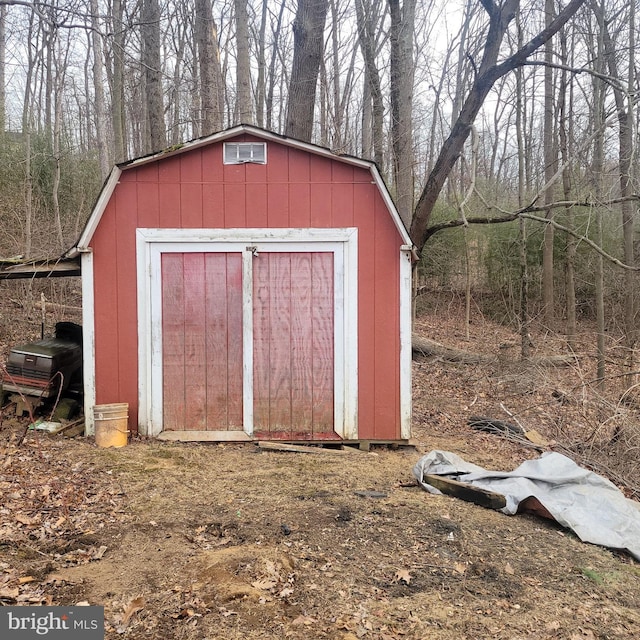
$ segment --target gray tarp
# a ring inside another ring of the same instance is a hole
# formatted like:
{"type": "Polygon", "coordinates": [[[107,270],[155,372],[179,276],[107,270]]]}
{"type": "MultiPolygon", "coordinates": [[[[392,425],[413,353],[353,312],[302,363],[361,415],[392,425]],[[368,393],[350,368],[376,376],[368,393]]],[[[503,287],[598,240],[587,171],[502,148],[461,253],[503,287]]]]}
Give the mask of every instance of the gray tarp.
{"type": "Polygon", "coordinates": [[[419,483],[426,490],[437,495],[442,492],[422,480],[428,474],[445,476],[504,496],[507,503],[502,512],[511,515],[515,514],[521,501],[533,496],[545,507],[558,523],[573,530],[582,541],[616,549],[625,549],[640,561],[640,504],[628,499],[608,480],[579,466],[569,458],[556,452],[546,452],[538,459],[526,461],[511,472],[491,471],[465,461],[454,453],[435,450],[422,457],[414,467],[413,472],[419,483]]]}

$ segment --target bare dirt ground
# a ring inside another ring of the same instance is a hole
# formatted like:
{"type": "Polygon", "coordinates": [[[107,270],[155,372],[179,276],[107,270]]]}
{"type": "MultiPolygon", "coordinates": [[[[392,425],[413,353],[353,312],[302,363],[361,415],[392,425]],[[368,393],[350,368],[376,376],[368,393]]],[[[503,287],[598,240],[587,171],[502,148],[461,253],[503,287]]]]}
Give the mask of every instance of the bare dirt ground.
{"type": "MultiPolygon", "coordinates": [[[[18,446],[25,424],[4,411],[0,428],[0,604],[73,604],[81,602],[105,606],[106,638],[207,640],[243,638],[418,639],[619,639],[639,636],[640,566],[624,554],[585,544],[553,522],[528,515],[510,517],[450,497],[429,495],[415,485],[411,467],[430,449],[446,449],[485,467],[508,470],[540,452],[494,435],[471,431],[466,422],[470,415],[486,415],[537,429],[551,444],[616,476],[624,474],[618,458],[627,455],[627,472],[636,462],[632,410],[594,393],[588,383],[592,363],[585,333],[585,352],[571,368],[534,367],[517,363],[517,335],[477,315],[471,330],[471,342],[465,341],[459,307],[444,313],[442,308],[421,317],[416,328],[425,336],[456,347],[503,355],[497,362],[464,366],[431,358],[414,362],[414,446],[393,450],[381,447],[365,452],[308,454],[260,451],[255,445],[172,444],[136,438],[122,449],[99,449],[90,438],[69,439],[30,432],[18,446]]],[[[560,342],[542,334],[533,336],[539,354],[562,351],[560,342]]],[[[628,496],[634,492],[633,472],[624,484],[628,496]]]]}

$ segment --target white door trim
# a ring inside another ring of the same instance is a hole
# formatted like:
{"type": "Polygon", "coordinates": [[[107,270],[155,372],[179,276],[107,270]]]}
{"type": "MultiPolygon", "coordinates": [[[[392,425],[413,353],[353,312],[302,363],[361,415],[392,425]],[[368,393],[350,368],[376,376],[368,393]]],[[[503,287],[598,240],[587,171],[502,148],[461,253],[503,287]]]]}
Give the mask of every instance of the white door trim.
{"type": "Polygon", "coordinates": [[[139,407],[138,428],[141,435],[156,436],[162,431],[162,327],[161,306],[162,296],[160,269],[162,253],[213,252],[240,252],[243,256],[243,412],[244,430],[250,437],[253,433],[253,349],[252,260],[254,252],[309,252],[325,251],[334,253],[334,429],[343,439],[357,439],[358,328],[357,281],[357,228],[311,229],[288,229],[136,229],[138,312],[138,345],[139,407]]]}

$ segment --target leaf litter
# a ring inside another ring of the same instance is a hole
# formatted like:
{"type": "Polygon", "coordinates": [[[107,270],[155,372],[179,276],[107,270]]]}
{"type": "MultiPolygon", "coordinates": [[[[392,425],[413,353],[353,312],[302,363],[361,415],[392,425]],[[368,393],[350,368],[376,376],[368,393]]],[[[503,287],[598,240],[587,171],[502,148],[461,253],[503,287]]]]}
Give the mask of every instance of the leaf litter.
{"type": "MultiPolygon", "coordinates": [[[[69,439],[30,432],[21,446],[16,445],[23,423],[4,418],[0,427],[0,604],[93,604],[105,606],[106,638],[202,640],[206,638],[436,639],[519,638],[633,638],[639,625],[640,569],[629,557],[581,543],[553,523],[530,516],[512,518],[445,496],[429,496],[417,488],[411,477],[412,466],[428,449],[447,448],[485,467],[507,468],[539,454],[518,444],[467,428],[470,414],[495,415],[505,398],[505,384],[512,390],[507,402],[511,412],[543,400],[542,388],[534,385],[534,399],[517,372],[491,371],[488,367],[450,364],[432,359],[414,362],[414,446],[393,450],[378,446],[372,453],[349,456],[304,456],[294,453],[258,450],[254,445],[169,444],[139,438],[120,450],[97,449],[90,438],[69,439]]],[[[529,414],[527,428],[536,428],[549,442],[558,440],[547,410],[529,414]]],[[[447,342],[438,332],[455,330],[442,324],[423,327],[431,337],[447,342]]],[[[496,334],[486,341],[488,349],[506,338],[501,328],[490,327],[496,334]]],[[[566,401],[556,408],[556,421],[576,406],[566,401]]],[[[548,387],[569,388],[567,381],[556,380],[548,387]]]]}

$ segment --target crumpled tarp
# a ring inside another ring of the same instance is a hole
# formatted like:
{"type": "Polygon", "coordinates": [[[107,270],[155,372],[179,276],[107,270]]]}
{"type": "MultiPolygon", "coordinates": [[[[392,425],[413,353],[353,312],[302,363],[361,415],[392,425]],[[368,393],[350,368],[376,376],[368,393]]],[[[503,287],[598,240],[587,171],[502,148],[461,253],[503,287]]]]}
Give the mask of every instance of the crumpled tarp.
{"type": "Polygon", "coordinates": [[[610,548],[626,550],[640,561],[640,504],[625,497],[616,486],[604,477],[580,467],[571,459],[556,452],[543,453],[538,459],[526,461],[511,472],[491,471],[465,461],[454,453],[434,450],[421,458],[412,471],[422,487],[431,493],[440,494],[439,490],[424,481],[424,475],[441,475],[505,496],[506,506],[499,511],[511,515],[516,513],[520,502],[534,496],[549,512],[558,523],[573,530],[582,541],[610,548]]]}

